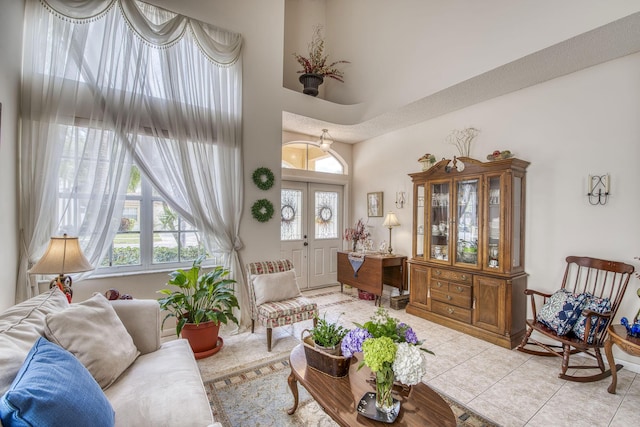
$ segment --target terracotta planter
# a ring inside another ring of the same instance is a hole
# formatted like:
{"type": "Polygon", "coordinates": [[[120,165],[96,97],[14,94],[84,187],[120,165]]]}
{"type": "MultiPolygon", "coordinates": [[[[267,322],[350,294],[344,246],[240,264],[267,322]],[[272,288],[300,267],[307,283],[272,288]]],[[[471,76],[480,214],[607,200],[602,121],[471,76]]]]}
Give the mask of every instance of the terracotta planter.
{"type": "Polygon", "coordinates": [[[305,73],[299,77],[299,81],[303,84],[304,88],[303,89],[303,93],[316,97],[319,93],[318,89],[319,85],[323,83],[323,76],[318,74],[305,73]]]}
{"type": "Polygon", "coordinates": [[[188,340],[196,359],[199,359],[210,356],[216,353],[222,348],[223,342],[222,338],[219,337],[219,332],[220,324],[212,321],[208,321],[197,324],[187,323],[182,328],[181,335],[183,338],[188,340]]]}

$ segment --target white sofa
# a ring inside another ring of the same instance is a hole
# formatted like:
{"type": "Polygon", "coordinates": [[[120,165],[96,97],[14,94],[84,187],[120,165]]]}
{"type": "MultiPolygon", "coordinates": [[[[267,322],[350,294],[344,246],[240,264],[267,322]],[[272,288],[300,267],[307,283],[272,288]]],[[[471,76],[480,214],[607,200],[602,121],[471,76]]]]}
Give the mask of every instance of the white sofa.
{"type": "MultiPolygon", "coordinates": [[[[111,305],[133,341],[139,355],[132,355],[133,362],[109,385],[103,391],[115,413],[115,426],[186,426],[203,427],[215,425],[210,407],[197,364],[187,341],[180,339],[162,343],[160,337],[160,310],[156,300],[134,300],[111,301],[111,305]]],[[[67,303],[65,295],[56,288],[12,307],[0,315],[0,397],[8,390],[34,343],[47,332],[53,315],[77,305],[67,303]]],[[[105,339],[102,334],[110,331],[104,330],[96,334],[96,340],[105,339]]],[[[97,328],[94,323],[86,329],[97,328]]],[[[69,325],[64,333],[69,335],[69,325]]]]}

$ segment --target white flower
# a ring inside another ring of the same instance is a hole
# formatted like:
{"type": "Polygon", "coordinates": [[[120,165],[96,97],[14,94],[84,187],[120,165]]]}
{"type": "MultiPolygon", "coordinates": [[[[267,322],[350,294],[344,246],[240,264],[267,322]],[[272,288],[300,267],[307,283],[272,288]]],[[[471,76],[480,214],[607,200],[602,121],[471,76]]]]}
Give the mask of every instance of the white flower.
{"type": "Polygon", "coordinates": [[[415,346],[404,342],[397,345],[396,357],[392,367],[397,380],[406,385],[413,385],[418,384],[426,373],[426,363],[423,353],[415,346]]]}

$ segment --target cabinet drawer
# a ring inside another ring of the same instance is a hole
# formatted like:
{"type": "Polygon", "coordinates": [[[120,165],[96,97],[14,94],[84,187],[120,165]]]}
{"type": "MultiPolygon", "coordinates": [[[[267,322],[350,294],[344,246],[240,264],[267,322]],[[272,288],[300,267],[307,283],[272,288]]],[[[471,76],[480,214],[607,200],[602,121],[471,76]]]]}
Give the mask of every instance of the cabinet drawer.
{"type": "Polygon", "coordinates": [[[441,279],[443,280],[454,281],[459,283],[472,284],[472,275],[468,273],[462,273],[454,271],[437,268],[432,268],[432,278],[435,280],[441,279]]]}
{"type": "Polygon", "coordinates": [[[467,323],[471,323],[471,310],[444,303],[439,301],[433,300],[432,303],[432,310],[433,312],[453,319],[467,323]]]}
{"type": "MultiPolygon", "coordinates": [[[[471,308],[471,295],[470,290],[465,287],[466,293],[456,291],[446,290],[440,290],[432,287],[431,298],[434,300],[440,301],[449,304],[455,305],[459,307],[466,308],[471,308]]],[[[462,285],[449,284],[450,287],[455,289],[457,285],[459,289],[462,285]]]]}

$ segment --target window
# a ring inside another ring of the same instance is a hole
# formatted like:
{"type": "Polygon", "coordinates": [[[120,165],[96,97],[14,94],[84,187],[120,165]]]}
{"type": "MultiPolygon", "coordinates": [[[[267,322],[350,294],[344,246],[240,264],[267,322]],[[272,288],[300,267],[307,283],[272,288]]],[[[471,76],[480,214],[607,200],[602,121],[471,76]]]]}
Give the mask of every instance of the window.
{"type": "Polygon", "coordinates": [[[21,257],[21,271],[53,233],[79,236],[86,257],[103,272],[140,271],[157,268],[170,269],[187,266],[203,251],[203,235],[210,253],[218,253],[220,245],[230,249],[212,262],[231,255],[238,236],[225,232],[237,228],[242,201],[237,195],[242,182],[240,125],[242,121],[241,36],[141,2],[109,2],[94,8],[67,8],[60,1],[47,5],[29,1],[25,10],[25,27],[31,29],[29,38],[25,40],[22,89],[31,102],[22,105],[21,184],[24,191],[24,217],[29,217],[29,226],[24,228],[24,241],[28,257],[21,257]],[[169,205],[194,223],[185,222],[169,205]],[[153,192],[152,182],[160,192],[153,192]]]}
{"type": "Polygon", "coordinates": [[[321,150],[317,145],[306,143],[291,143],[283,146],[282,151],[282,168],[298,169],[336,174],[344,174],[344,167],[342,162],[332,153],[321,150]]]}
{"type": "Polygon", "coordinates": [[[119,229],[107,254],[102,260],[100,268],[103,272],[118,271],[136,271],[172,267],[192,261],[206,252],[198,232],[193,225],[187,222],[164,201],[134,165],[132,169],[119,229]]]}

